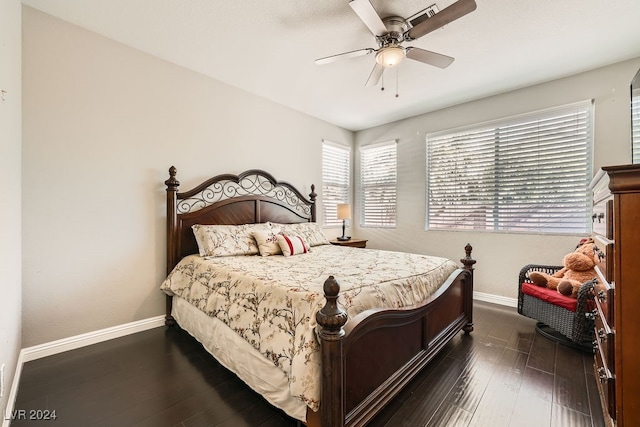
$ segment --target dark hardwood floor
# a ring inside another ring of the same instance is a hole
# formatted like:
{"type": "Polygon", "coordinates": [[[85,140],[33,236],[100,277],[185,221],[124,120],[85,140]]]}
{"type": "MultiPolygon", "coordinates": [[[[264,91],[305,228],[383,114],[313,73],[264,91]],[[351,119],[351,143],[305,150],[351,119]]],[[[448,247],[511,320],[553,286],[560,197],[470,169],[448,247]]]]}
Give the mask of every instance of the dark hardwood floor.
{"type": "MultiPolygon", "coordinates": [[[[296,422],[271,406],[218,363],[189,335],[177,328],[158,328],[29,362],[24,364],[11,426],[33,425],[48,426],[211,426],[297,426],[296,422]],[[51,421],[17,419],[34,415],[47,415],[46,411],[55,411],[56,419],[51,421]]],[[[519,316],[514,309],[477,302],[474,313],[475,330],[470,336],[458,335],[439,355],[398,397],[383,410],[369,426],[487,426],[598,427],[603,425],[601,408],[597,395],[591,355],[557,344],[535,333],[533,320],[519,316]]]]}

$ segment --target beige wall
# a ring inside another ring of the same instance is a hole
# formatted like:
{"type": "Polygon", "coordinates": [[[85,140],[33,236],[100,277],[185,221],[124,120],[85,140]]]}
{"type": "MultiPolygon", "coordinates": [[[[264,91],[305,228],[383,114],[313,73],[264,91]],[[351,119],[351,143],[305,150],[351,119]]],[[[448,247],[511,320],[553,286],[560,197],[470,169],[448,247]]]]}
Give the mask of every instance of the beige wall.
{"type": "Polygon", "coordinates": [[[401,121],[358,132],[356,136],[356,146],[394,139],[398,139],[398,226],[395,230],[355,229],[353,233],[359,237],[368,238],[371,247],[382,247],[436,254],[458,259],[463,255],[463,247],[469,241],[473,246],[477,262],[475,291],[516,299],[518,271],[527,263],[541,263],[560,264],[563,256],[574,247],[578,240],[577,236],[557,236],[479,232],[474,233],[464,232],[425,231],[425,137],[427,133],[486,121],[587,99],[595,99],[595,120],[594,171],[601,166],[631,162],[629,94],[629,83],[640,66],[639,58],[581,74],[475,101],[401,121]]]}
{"type": "Polygon", "coordinates": [[[164,182],[169,166],[176,165],[183,190],[217,173],[238,173],[250,168],[261,168],[309,193],[311,184],[321,185],[321,139],[325,138],[352,144],[352,133],[158,59],[26,7],[23,12],[24,116],[23,164],[24,282],[23,347],[29,346],[163,314],[164,300],[159,288],[165,271],[165,229],[164,182]]]}
{"type": "Polygon", "coordinates": [[[2,291],[0,299],[0,366],[5,365],[4,379],[4,394],[0,401],[0,411],[4,415],[21,345],[21,173],[21,5],[19,0],[0,1],[0,90],[4,91],[4,100],[0,99],[0,168],[3,177],[0,186],[0,197],[2,208],[0,212],[0,287],[2,291]]]}

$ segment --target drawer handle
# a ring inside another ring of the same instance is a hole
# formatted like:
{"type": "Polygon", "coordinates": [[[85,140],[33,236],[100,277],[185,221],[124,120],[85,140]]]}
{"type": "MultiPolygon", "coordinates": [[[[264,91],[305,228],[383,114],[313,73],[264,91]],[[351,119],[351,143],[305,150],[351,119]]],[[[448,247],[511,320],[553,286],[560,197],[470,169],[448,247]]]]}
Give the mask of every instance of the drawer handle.
{"type": "Polygon", "coordinates": [[[603,328],[600,328],[598,331],[598,336],[601,340],[601,341],[605,342],[607,337],[605,332],[603,328]]]}
{"type": "Polygon", "coordinates": [[[596,222],[595,221],[597,217],[597,214],[595,213],[593,213],[591,217],[592,217],[592,222],[596,222]]]}
{"type": "Polygon", "coordinates": [[[603,382],[607,380],[607,377],[606,372],[604,367],[599,367],[597,373],[598,371],[598,376],[601,382],[603,382]]]}
{"type": "Polygon", "coordinates": [[[601,290],[597,293],[597,297],[598,299],[602,304],[606,299],[606,295],[605,291],[601,290]]]}
{"type": "Polygon", "coordinates": [[[604,212],[603,214],[602,212],[598,214],[597,218],[599,223],[601,223],[602,219],[604,219],[604,212]]]}

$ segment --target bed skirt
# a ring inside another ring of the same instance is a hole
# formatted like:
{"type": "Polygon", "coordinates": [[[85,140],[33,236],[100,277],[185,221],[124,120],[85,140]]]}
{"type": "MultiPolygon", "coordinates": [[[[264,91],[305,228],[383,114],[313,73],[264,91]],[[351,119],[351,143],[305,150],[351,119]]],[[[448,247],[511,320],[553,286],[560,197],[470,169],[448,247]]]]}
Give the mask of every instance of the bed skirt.
{"type": "Polygon", "coordinates": [[[190,334],[202,344],[204,348],[218,360],[220,364],[234,373],[255,391],[261,395],[271,404],[297,420],[306,421],[307,406],[301,401],[292,397],[289,392],[288,379],[283,371],[269,361],[258,351],[218,319],[207,315],[184,300],[176,296],[173,305],[172,313],[179,326],[190,334]],[[251,372],[260,372],[261,376],[257,377],[251,372]]]}

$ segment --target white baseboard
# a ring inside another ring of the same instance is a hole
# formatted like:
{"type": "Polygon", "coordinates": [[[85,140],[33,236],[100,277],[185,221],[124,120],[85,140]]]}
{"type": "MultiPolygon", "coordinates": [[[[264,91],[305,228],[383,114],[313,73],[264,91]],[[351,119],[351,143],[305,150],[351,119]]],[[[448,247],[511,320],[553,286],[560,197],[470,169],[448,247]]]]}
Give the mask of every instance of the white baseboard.
{"type": "Polygon", "coordinates": [[[474,291],[473,295],[473,299],[476,300],[492,303],[505,306],[513,307],[517,307],[517,298],[513,298],[507,297],[491,294],[483,293],[474,291]]]}
{"type": "Polygon", "coordinates": [[[7,402],[7,407],[3,416],[3,420],[2,427],[9,427],[12,414],[15,408],[15,400],[17,396],[18,385],[24,363],[41,358],[86,346],[159,327],[164,325],[165,315],[158,316],[112,327],[79,335],[35,346],[24,348],[20,351],[15,372],[7,402]]]}
{"type": "Polygon", "coordinates": [[[24,361],[22,349],[19,354],[14,375],[12,380],[11,387],[9,394],[7,397],[7,406],[3,415],[3,420],[2,427],[9,427],[11,419],[12,419],[11,414],[13,413],[15,405],[15,400],[17,396],[17,392],[22,369],[24,361]]]}
{"type": "Polygon", "coordinates": [[[27,362],[52,355],[86,346],[120,337],[154,328],[164,325],[164,315],[159,316],[91,332],[22,349],[21,354],[24,353],[23,362],[27,362]]]}

